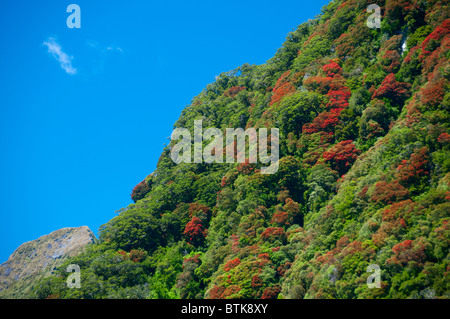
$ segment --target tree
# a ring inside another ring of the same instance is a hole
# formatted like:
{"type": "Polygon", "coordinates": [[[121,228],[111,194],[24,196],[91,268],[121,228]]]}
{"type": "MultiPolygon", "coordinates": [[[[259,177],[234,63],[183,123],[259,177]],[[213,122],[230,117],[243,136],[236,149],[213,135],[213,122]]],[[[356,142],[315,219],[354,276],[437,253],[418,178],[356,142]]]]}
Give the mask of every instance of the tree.
{"type": "Polygon", "coordinates": [[[199,246],[202,245],[205,239],[207,232],[203,227],[201,220],[197,217],[194,216],[186,225],[185,229],[183,233],[189,243],[195,246],[199,246]]]}
{"type": "Polygon", "coordinates": [[[146,180],[143,180],[133,188],[131,195],[131,199],[135,202],[145,197],[145,196],[151,189],[149,185],[146,180]]]}
{"type": "Polygon", "coordinates": [[[398,166],[396,170],[396,177],[398,178],[399,182],[406,186],[410,184],[419,183],[421,178],[429,174],[427,166],[428,162],[428,148],[429,147],[425,146],[419,149],[418,149],[411,155],[409,160],[403,160],[398,166]]]}
{"type": "Polygon", "coordinates": [[[409,83],[403,82],[397,82],[395,78],[395,74],[390,72],[385,78],[381,84],[372,95],[372,99],[378,98],[381,99],[385,98],[391,101],[396,105],[401,105],[406,98],[409,97],[409,90],[411,86],[409,83]]]}
{"type": "Polygon", "coordinates": [[[290,74],[290,70],[289,70],[284,73],[281,76],[277,81],[275,86],[273,89],[273,95],[271,100],[270,105],[272,105],[280,101],[284,96],[288,94],[293,93],[296,91],[295,87],[289,82],[287,78],[290,74]]]}
{"type": "Polygon", "coordinates": [[[404,187],[396,180],[389,183],[383,181],[376,183],[371,200],[377,203],[391,204],[395,202],[400,201],[409,197],[409,191],[404,187]]]}
{"type": "Polygon", "coordinates": [[[350,167],[357,158],[360,152],[354,145],[352,140],[346,140],[340,142],[332,147],[323,154],[323,156],[325,163],[329,162],[334,170],[338,171],[341,175],[345,173],[350,167]]]}

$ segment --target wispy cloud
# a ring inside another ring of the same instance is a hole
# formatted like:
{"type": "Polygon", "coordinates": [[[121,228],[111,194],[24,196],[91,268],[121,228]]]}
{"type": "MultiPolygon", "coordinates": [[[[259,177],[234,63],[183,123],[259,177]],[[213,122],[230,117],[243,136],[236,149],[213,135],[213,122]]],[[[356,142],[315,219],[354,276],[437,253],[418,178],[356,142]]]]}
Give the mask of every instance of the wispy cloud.
{"type": "Polygon", "coordinates": [[[72,66],[72,61],[73,57],[68,55],[68,54],[63,51],[59,43],[57,43],[55,39],[51,37],[49,37],[45,42],[44,40],[43,45],[47,46],[48,50],[48,52],[52,54],[52,55],[59,63],[62,69],[67,73],[72,75],[77,73],[77,69],[72,66]]]}
{"type": "Polygon", "coordinates": [[[115,46],[109,46],[105,49],[108,51],[116,51],[123,54],[123,49],[119,47],[115,46]]]}
{"type": "Polygon", "coordinates": [[[96,41],[88,40],[87,43],[88,46],[95,49],[99,52],[101,53],[112,52],[118,52],[122,54],[124,53],[124,50],[120,47],[112,45],[106,47],[101,45],[97,42],[96,41]]]}
{"type": "Polygon", "coordinates": [[[124,56],[124,51],[121,47],[114,45],[109,45],[107,46],[96,41],[92,40],[88,40],[86,43],[89,48],[93,49],[95,56],[92,60],[94,64],[93,69],[93,74],[97,74],[104,70],[107,60],[113,57],[120,56],[124,56]]]}

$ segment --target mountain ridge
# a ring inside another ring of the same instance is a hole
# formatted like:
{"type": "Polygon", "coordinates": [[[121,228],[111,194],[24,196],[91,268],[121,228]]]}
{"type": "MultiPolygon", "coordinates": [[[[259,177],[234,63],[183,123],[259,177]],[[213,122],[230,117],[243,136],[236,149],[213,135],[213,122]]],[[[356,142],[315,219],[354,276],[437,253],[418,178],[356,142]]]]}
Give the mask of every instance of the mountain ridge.
{"type": "Polygon", "coordinates": [[[59,229],[33,240],[25,242],[18,247],[4,263],[0,264],[0,298],[15,298],[19,297],[29,289],[27,286],[38,278],[48,276],[68,258],[81,253],[85,246],[94,242],[95,236],[87,226],[81,226],[79,227],[68,227],[59,229]]]}

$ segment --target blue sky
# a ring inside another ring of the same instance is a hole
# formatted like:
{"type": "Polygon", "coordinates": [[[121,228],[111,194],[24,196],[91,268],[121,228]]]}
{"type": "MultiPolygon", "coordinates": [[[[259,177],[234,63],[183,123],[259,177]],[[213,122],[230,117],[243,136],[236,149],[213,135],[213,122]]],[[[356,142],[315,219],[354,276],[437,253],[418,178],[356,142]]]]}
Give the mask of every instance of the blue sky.
{"type": "Polygon", "coordinates": [[[268,1],[96,1],[44,1],[2,0],[0,4],[0,39],[2,44],[0,63],[0,262],[4,262],[20,244],[63,227],[89,226],[97,236],[98,227],[115,216],[115,211],[131,203],[130,194],[133,187],[155,169],[158,158],[182,110],[217,75],[246,63],[262,64],[272,57],[290,31],[300,24],[317,15],[328,0],[312,1],[290,0],[268,1]],[[67,28],[67,6],[75,2],[81,9],[81,29],[67,28]]]}

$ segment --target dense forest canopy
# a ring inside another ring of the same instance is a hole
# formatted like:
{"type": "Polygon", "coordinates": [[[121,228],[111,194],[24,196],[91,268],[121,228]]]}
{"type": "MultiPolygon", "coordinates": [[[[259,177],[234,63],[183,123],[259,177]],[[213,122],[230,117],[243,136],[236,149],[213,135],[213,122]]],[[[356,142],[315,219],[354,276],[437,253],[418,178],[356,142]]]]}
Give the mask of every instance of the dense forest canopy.
{"type": "Polygon", "coordinates": [[[261,163],[174,163],[170,156],[173,140],[162,153],[156,169],[134,188],[131,195],[134,202],[101,227],[98,241],[80,255],[69,260],[51,276],[36,282],[31,297],[36,298],[449,298],[450,188],[450,96],[449,92],[450,68],[450,10],[448,1],[440,0],[335,0],[326,5],[319,16],[303,24],[288,34],[282,46],[267,63],[260,65],[245,64],[216,78],[183,111],[173,128],[187,128],[192,132],[195,120],[202,120],[203,128],[217,128],[224,133],[226,128],[279,128],[279,170],[273,174],[260,174],[261,163]],[[78,264],[81,270],[81,289],[69,289],[66,284],[68,264],[78,264]],[[381,9],[381,28],[369,28],[367,7],[375,2],[381,9]],[[381,273],[381,288],[370,289],[366,282],[371,273],[366,271],[369,265],[378,265],[381,273]]]}

